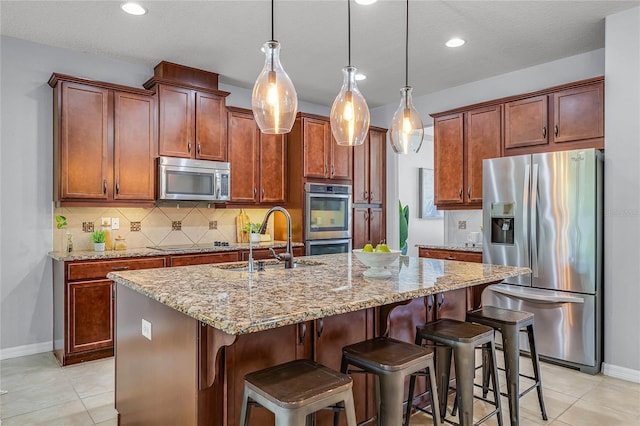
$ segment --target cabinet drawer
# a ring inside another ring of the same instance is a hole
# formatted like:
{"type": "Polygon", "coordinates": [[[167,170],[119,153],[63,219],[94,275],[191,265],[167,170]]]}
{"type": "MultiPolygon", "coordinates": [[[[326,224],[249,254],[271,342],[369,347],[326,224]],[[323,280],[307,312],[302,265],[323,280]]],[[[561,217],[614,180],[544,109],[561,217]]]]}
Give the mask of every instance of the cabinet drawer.
{"type": "Polygon", "coordinates": [[[461,261],[482,263],[482,253],[478,252],[468,252],[464,251],[448,250],[431,249],[419,248],[419,257],[432,258],[436,259],[451,260],[461,261]]]}
{"type": "Polygon", "coordinates": [[[151,257],[149,258],[142,258],[118,260],[99,261],[95,261],[76,263],[69,263],[67,266],[67,278],[69,281],[82,279],[105,278],[109,272],[118,271],[157,268],[166,267],[166,259],[163,257],[151,257]]]}
{"type": "Polygon", "coordinates": [[[182,266],[206,264],[240,261],[239,252],[235,251],[229,251],[231,252],[198,254],[194,255],[177,255],[171,257],[171,266],[182,266]]]}

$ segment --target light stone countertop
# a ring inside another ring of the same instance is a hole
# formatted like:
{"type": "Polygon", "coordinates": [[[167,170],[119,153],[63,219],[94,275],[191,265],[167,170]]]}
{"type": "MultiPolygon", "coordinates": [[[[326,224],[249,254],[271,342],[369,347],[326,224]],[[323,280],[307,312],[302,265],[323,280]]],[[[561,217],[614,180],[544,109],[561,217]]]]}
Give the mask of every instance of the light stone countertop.
{"type": "MultiPolygon", "coordinates": [[[[212,242],[208,244],[201,244],[178,246],[171,246],[178,248],[170,250],[161,250],[149,248],[137,248],[118,251],[113,250],[102,252],[96,252],[92,250],[82,251],[75,251],[68,253],[59,251],[49,252],[48,256],[54,260],[63,261],[96,260],[105,260],[122,258],[159,256],[185,254],[211,253],[244,250],[249,250],[249,243],[232,243],[228,246],[214,246],[212,242]]],[[[276,248],[282,248],[286,247],[286,241],[275,241],[252,243],[253,249],[276,248]]],[[[304,243],[294,242],[292,247],[304,247],[304,243]]]]}
{"type": "Polygon", "coordinates": [[[362,273],[368,268],[350,253],[295,258],[297,262],[316,263],[316,265],[286,269],[280,267],[252,273],[222,269],[231,264],[217,264],[141,270],[110,273],[106,277],[231,335],[245,334],[301,322],[412,299],[436,293],[504,279],[509,277],[532,272],[528,268],[406,257],[401,257],[389,266],[392,275],[387,278],[365,278],[362,273]]]}
{"type": "Polygon", "coordinates": [[[440,245],[436,245],[416,244],[415,246],[419,248],[431,249],[446,250],[462,251],[471,252],[477,252],[482,253],[482,245],[468,245],[464,244],[454,244],[440,245]]]}

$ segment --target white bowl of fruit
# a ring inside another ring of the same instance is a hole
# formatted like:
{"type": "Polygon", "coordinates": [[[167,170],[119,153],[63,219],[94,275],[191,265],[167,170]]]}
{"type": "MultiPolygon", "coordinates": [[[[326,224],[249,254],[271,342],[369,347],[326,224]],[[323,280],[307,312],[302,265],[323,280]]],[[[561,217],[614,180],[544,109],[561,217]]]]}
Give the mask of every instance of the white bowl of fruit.
{"type": "Polygon", "coordinates": [[[376,278],[381,277],[387,277],[391,275],[391,271],[386,268],[400,256],[401,252],[402,251],[389,249],[387,245],[383,243],[376,245],[375,249],[371,244],[365,245],[363,249],[353,249],[352,251],[362,263],[370,268],[363,272],[364,277],[372,277],[376,278]]]}

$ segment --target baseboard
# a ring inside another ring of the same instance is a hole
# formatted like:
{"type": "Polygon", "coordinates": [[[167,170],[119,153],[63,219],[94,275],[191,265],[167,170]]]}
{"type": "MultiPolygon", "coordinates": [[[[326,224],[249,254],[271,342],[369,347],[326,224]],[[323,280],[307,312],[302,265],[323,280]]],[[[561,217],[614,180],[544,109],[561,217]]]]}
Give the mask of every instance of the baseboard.
{"type": "Polygon", "coordinates": [[[602,371],[604,375],[636,383],[640,383],[640,371],[618,366],[604,363],[602,365],[602,371]]]}
{"type": "Polygon", "coordinates": [[[51,341],[33,344],[13,347],[8,348],[0,349],[0,360],[19,357],[29,355],[45,352],[49,352],[53,350],[53,342],[51,341]]]}

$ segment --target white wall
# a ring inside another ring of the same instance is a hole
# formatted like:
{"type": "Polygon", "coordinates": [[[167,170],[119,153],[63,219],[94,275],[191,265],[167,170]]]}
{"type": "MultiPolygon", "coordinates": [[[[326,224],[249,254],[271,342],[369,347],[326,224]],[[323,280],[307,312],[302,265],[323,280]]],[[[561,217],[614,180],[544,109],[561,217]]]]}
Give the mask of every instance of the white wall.
{"type": "MultiPolygon", "coordinates": [[[[429,114],[440,112],[462,106],[538,90],[583,79],[604,75],[604,49],[597,50],[485,79],[426,95],[414,97],[414,104],[421,115],[425,126],[431,125],[433,121],[429,114]]],[[[418,193],[417,180],[401,180],[397,177],[405,170],[416,167],[430,167],[426,165],[415,165],[415,157],[395,155],[389,147],[387,154],[387,240],[392,243],[398,241],[398,214],[397,201],[400,195],[399,183],[402,183],[402,193],[418,193]]],[[[371,114],[371,124],[387,128],[399,103],[399,97],[398,102],[372,109],[371,114]]],[[[438,230],[428,237],[435,241],[443,231],[438,230]]],[[[419,88],[420,81],[413,81],[415,88],[419,88]]],[[[410,204],[410,209],[417,210],[417,200],[415,206],[410,204]]]]}
{"type": "Polygon", "coordinates": [[[605,355],[605,374],[621,377],[640,382],[640,333],[637,328],[640,323],[640,252],[638,245],[640,238],[640,14],[640,7],[609,16],[606,21],[605,98],[605,269],[605,355]]]}
{"type": "MultiPolygon", "coordinates": [[[[138,87],[153,75],[153,69],[145,66],[43,45],[3,36],[0,40],[1,55],[0,96],[1,143],[0,150],[0,249],[0,359],[52,350],[52,268],[47,253],[52,250],[52,230],[53,118],[53,103],[52,88],[46,83],[53,72],[138,87]]],[[[251,91],[227,85],[221,85],[221,89],[231,92],[226,105],[249,107],[251,91]]],[[[300,102],[300,110],[327,115],[329,107],[300,102]]]]}

